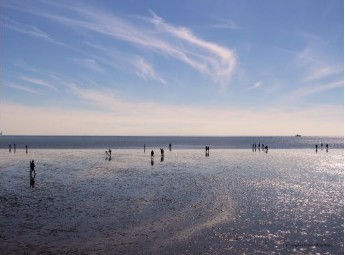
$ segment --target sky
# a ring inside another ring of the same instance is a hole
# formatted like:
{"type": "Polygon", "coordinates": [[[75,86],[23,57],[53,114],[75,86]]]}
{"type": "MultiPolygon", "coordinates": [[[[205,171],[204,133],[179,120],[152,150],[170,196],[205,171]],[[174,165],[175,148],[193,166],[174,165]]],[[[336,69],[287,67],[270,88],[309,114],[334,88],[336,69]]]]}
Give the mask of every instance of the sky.
{"type": "Polygon", "coordinates": [[[248,0],[134,1],[95,1],[1,0],[1,39],[0,131],[4,134],[23,135],[169,135],[242,136],[309,135],[344,136],[344,0],[270,0],[260,1],[248,0]]]}

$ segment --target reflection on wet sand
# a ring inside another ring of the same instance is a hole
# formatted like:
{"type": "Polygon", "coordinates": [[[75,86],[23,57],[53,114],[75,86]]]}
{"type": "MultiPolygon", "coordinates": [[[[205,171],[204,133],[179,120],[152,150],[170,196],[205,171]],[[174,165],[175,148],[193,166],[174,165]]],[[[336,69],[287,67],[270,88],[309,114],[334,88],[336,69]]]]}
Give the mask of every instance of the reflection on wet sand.
{"type": "Polygon", "coordinates": [[[27,165],[26,154],[16,154],[16,162],[9,157],[0,157],[2,168],[0,203],[0,254],[32,253],[75,254],[170,254],[271,254],[272,250],[279,254],[326,254],[342,253],[343,239],[343,150],[333,150],[327,154],[316,153],[308,151],[272,151],[264,157],[245,150],[213,150],[212,156],[205,158],[202,152],[195,150],[175,150],[166,154],[164,162],[148,163],[148,156],[141,149],[116,151],[116,157],[109,162],[92,150],[75,151],[71,150],[52,150],[32,151],[39,164],[39,184],[28,187],[27,172],[21,171],[23,165],[27,165]],[[293,244],[328,244],[331,246],[300,247],[295,251],[293,244]]]}

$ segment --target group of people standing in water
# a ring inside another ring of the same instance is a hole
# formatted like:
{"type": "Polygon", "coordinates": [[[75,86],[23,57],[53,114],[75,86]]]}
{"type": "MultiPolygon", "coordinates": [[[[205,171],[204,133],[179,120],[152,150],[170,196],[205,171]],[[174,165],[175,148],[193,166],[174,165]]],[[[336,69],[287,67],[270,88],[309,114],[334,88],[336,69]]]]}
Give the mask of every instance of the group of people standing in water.
{"type": "MultiPolygon", "coordinates": [[[[16,144],[13,144],[13,152],[16,153],[16,144]]],[[[9,144],[9,152],[12,152],[12,144],[9,144]]],[[[28,147],[26,144],[25,148],[26,150],[26,154],[28,154],[28,147]]]]}
{"type": "Polygon", "coordinates": [[[256,145],[258,144],[253,144],[252,147],[253,152],[256,152],[257,148],[259,152],[261,148],[262,151],[265,151],[267,154],[268,152],[268,148],[267,144],[266,146],[263,144],[258,143],[260,144],[256,145]]]}
{"type": "MultiPolygon", "coordinates": [[[[326,152],[328,152],[328,149],[329,145],[327,144],[325,145],[326,149],[326,152]]],[[[318,144],[315,145],[316,151],[317,153],[318,151],[318,144]]],[[[321,146],[321,151],[323,148],[323,144],[322,142],[320,148],[321,146]]]]}

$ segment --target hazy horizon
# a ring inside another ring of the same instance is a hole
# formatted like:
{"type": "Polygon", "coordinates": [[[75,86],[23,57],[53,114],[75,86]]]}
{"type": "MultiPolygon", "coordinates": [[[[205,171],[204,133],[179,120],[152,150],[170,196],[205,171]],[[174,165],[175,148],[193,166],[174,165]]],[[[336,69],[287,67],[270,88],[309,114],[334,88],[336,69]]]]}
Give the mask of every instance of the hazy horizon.
{"type": "Polygon", "coordinates": [[[127,1],[28,1],[1,1],[1,47],[0,130],[3,134],[32,135],[71,135],[206,136],[292,136],[297,134],[315,136],[344,136],[344,4],[341,0],[269,1],[176,1],[169,3],[158,1],[141,1],[134,4],[127,1]]]}

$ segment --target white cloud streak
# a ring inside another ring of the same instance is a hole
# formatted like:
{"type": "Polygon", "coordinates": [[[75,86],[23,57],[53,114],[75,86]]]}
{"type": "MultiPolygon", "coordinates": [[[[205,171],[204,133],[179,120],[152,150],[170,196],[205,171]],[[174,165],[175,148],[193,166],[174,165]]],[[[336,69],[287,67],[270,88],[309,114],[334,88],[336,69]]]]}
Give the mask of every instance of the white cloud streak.
{"type": "Polygon", "coordinates": [[[42,87],[48,88],[52,90],[57,91],[57,88],[55,86],[48,82],[41,79],[31,77],[23,76],[18,78],[22,79],[20,80],[33,84],[38,85],[42,87]]]}
{"type": "Polygon", "coordinates": [[[79,64],[83,67],[96,72],[100,73],[104,73],[106,72],[104,68],[95,60],[90,58],[74,58],[73,61],[79,64]]]}
{"type": "Polygon", "coordinates": [[[292,92],[288,97],[291,99],[296,99],[319,93],[328,91],[336,89],[343,88],[344,86],[344,81],[342,80],[340,81],[339,81],[323,84],[316,85],[312,85],[304,86],[292,92]]]}
{"type": "Polygon", "coordinates": [[[246,90],[248,91],[249,90],[259,89],[258,88],[262,87],[263,83],[264,82],[259,81],[261,82],[258,82],[254,83],[254,85],[250,87],[249,86],[246,90]]]}
{"type": "Polygon", "coordinates": [[[141,17],[140,22],[134,23],[114,15],[101,10],[92,8],[88,6],[75,6],[71,4],[62,7],[76,14],[72,16],[62,15],[57,15],[49,12],[49,9],[45,10],[33,10],[19,9],[22,11],[41,16],[75,30],[86,30],[118,40],[124,41],[132,45],[141,47],[156,53],[162,56],[181,61],[205,76],[224,87],[229,84],[232,75],[236,64],[236,55],[234,51],[225,47],[219,45],[202,39],[193,34],[190,30],[184,27],[178,27],[168,23],[151,11],[152,18],[141,17]]]}
{"type": "Polygon", "coordinates": [[[306,82],[313,81],[325,78],[333,75],[342,73],[343,69],[336,66],[323,66],[315,68],[314,68],[308,76],[306,77],[304,81],[306,82]]]}
{"type": "Polygon", "coordinates": [[[4,18],[4,27],[20,33],[32,36],[43,39],[43,40],[62,46],[67,46],[66,44],[60,41],[54,39],[48,34],[44,32],[35,26],[21,24],[10,19],[6,18],[4,18]]]}
{"type": "Polygon", "coordinates": [[[39,95],[39,96],[43,95],[43,94],[33,89],[20,85],[12,83],[5,83],[5,87],[6,86],[10,88],[26,92],[27,93],[29,93],[35,95],[39,95]]]}
{"type": "Polygon", "coordinates": [[[211,27],[219,29],[228,29],[235,30],[233,29],[238,29],[240,28],[236,25],[234,21],[227,19],[221,19],[219,23],[209,26],[211,27]]]}
{"type": "Polygon", "coordinates": [[[144,79],[150,79],[155,80],[165,85],[168,83],[161,77],[157,73],[152,65],[146,61],[141,57],[138,56],[132,60],[132,64],[136,71],[135,71],[138,76],[144,79]]]}

